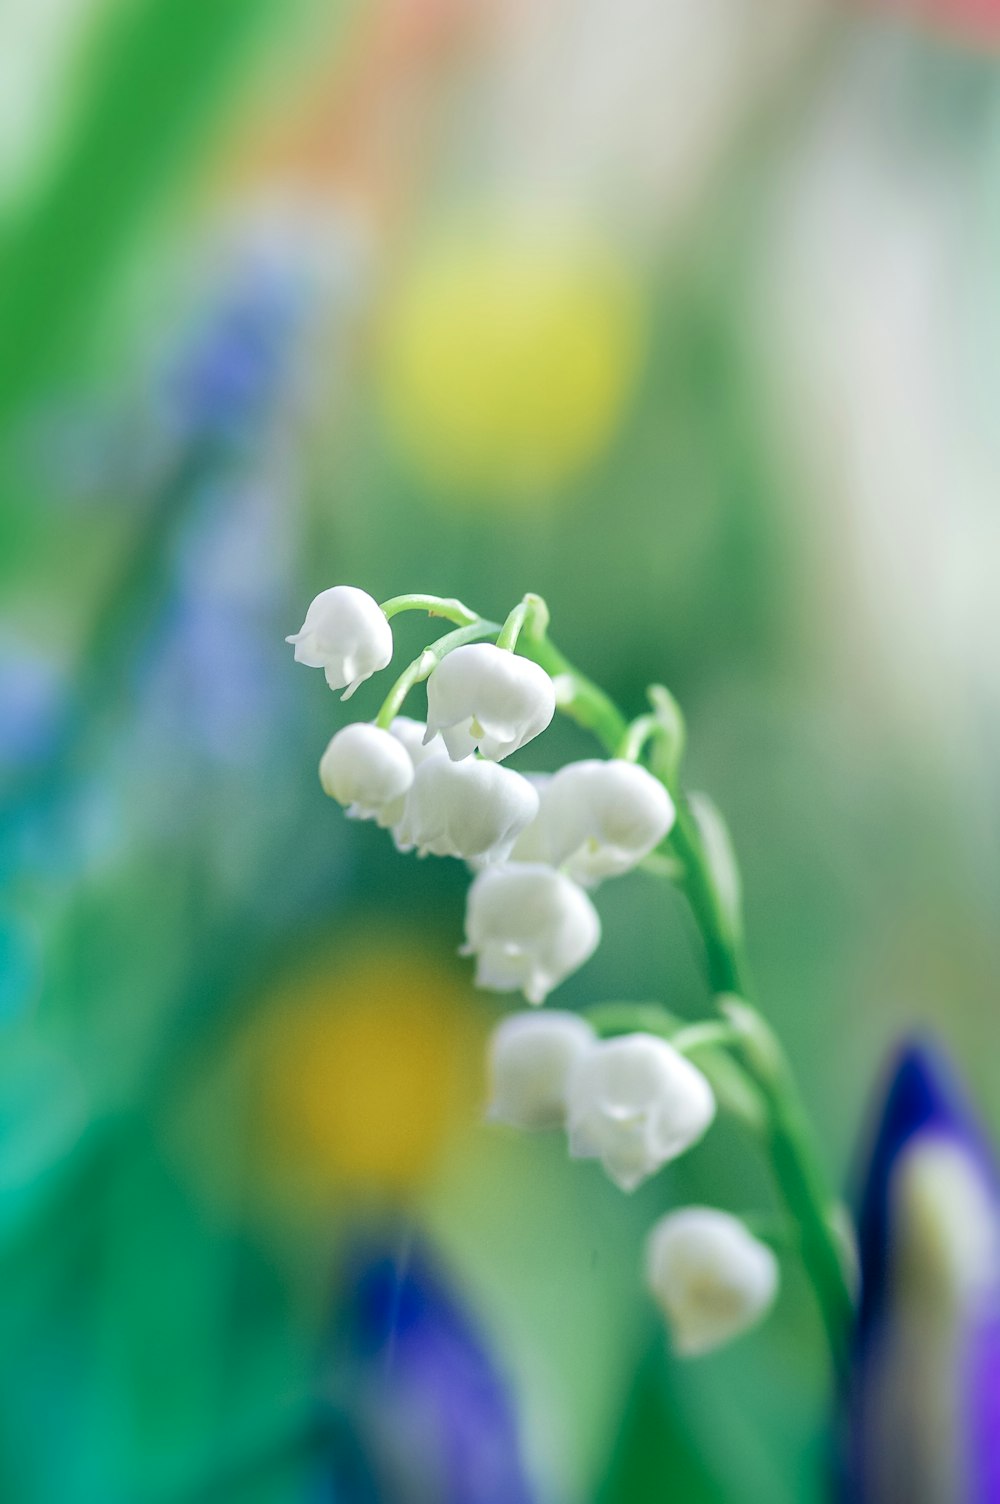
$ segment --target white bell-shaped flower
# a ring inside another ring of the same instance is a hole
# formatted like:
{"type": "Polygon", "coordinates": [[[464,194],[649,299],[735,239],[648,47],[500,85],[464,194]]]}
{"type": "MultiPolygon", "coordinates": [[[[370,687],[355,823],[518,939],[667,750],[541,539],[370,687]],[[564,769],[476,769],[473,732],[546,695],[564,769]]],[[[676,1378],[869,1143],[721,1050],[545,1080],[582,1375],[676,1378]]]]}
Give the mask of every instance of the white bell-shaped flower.
{"type": "Polygon", "coordinates": [[[620,1189],[629,1191],[702,1138],[715,1116],[715,1098],[706,1077],[668,1042],[647,1033],[634,1033],[601,1041],[576,1064],[568,1086],[568,1122],[570,1155],[576,1158],[597,1158],[620,1189]]]}
{"type": "Polygon", "coordinates": [[[739,1219],[719,1209],[691,1206],[668,1213],[653,1226],[646,1243],[646,1283],[669,1324],[674,1350],[680,1355],[696,1356],[717,1348],[757,1324],[771,1307],[779,1286],[779,1263],[772,1249],[754,1237],[739,1219]]]}
{"type": "Polygon", "coordinates": [[[478,747],[484,757],[499,762],[546,729],[555,712],[555,694],[552,679],[540,666],[526,658],[487,643],[462,646],[445,655],[427,679],[427,740],[440,733],[453,760],[465,759],[478,747]]]}
{"type": "Polygon", "coordinates": [[[431,756],[417,768],[394,836],[401,851],[416,848],[420,855],[431,854],[469,859],[504,860],[516,838],[537,814],[538,795],[525,778],[492,762],[474,759],[455,764],[445,756],[431,756]]]}
{"type": "MultiPolygon", "coordinates": [[[[430,759],[438,757],[447,758],[447,752],[440,740],[424,744],[425,723],[402,715],[394,719],[389,728],[390,734],[405,748],[414,770],[430,759]]],[[[407,794],[405,793],[384,808],[380,822],[384,827],[392,829],[400,823],[404,814],[407,794]]]]}
{"type": "MultiPolygon", "coordinates": [[[[531,862],[549,865],[546,846],[541,829],[539,812],[517,838],[507,859],[512,862],[531,862]]],[[[521,775],[532,785],[541,799],[546,785],[550,780],[552,775],[547,773],[526,773],[521,775]]],[[[427,749],[437,747],[447,756],[442,739],[436,738],[427,749]]],[[[470,864],[473,871],[479,871],[485,863],[475,858],[470,864]]]]}
{"type": "Polygon", "coordinates": [[[466,912],[466,943],[460,953],[477,957],[476,985],[495,991],[521,990],[530,1004],[541,1004],[550,991],[591,957],[600,940],[600,920],[588,896],[566,876],[540,864],[519,863],[490,866],[478,874],[470,887],[466,912]]]}
{"type": "Polygon", "coordinates": [[[311,603],[301,630],[285,639],[295,647],[295,660],[307,666],[324,669],[328,685],[334,690],[347,687],[342,699],[348,699],[361,683],[389,664],[393,651],[393,638],[390,624],[375,599],[355,586],[336,586],[321,592],[311,603]]]}
{"type": "Polygon", "coordinates": [[[554,1009],[515,1013],[502,1020],[491,1035],[488,1056],[490,1099],[487,1115],[490,1120],[525,1129],[561,1127],[565,1122],[567,1081],[572,1067],[596,1041],[595,1031],[579,1014],[554,1009]]]}
{"type": "Polygon", "coordinates": [[[558,771],[543,788],[539,818],[531,829],[537,848],[545,850],[545,860],[562,868],[576,881],[588,886],[631,870],[655,848],[672,827],[676,814],[672,799],[663,785],[644,768],[621,759],[605,760],[594,759],[570,763],[558,771]]]}
{"type": "Polygon", "coordinates": [[[328,744],[319,764],[320,781],[325,792],[344,806],[349,817],[375,820],[382,826],[389,826],[414,780],[413,764],[405,747],[388,731],[369,723],[352,723],[338,731],[328,744]]]}
{"type": "Polygon", "coordinates": [[[446,750],[439,740],[425,742],[426,726],[424,722],[405,716],[396,716],[389,727],[390,732],[405,748],[415,769],[430,758],[446,755],[446,750]]]}

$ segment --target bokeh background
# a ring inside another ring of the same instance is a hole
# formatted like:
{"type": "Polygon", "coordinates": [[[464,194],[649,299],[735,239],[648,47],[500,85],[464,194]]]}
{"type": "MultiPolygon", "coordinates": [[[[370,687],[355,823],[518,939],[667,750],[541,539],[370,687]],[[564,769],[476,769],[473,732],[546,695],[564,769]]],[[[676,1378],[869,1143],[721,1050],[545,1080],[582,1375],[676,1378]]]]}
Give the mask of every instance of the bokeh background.
{"type": "MultiPolygon", "coordinates": [[[[729,819],[744,868],[751,956],[764,1006],[787,1042],[837,1183],[848,1189],[873,1087],[889,1042],[916,1026],[943,1036],[999,1132],[1000,776],[998,397],[1000,390],[1000,11],[992,0],[837,6],[818,0],[366,0],[8,0],[0,15],[0,875],[0,1495],[14,1504],[252,1504],[319,1499],[365,1504],[638,1504],[661,1499],[796,1504],[824,1497],[829,1398],[815,1316],[794,1266],[768,1326],[715,1358],[675,1365],[638,1279],[643,1230],[679,1198],[746,1208],[769,1194],[760,1163],[727,1129],[629,1199],[551,1141],[481,1127],[483,1041],[503,1001],[475,994],[457,956],[465,876],[454,863],[399,858],[381,831],[346,822],[317,786],[316,760],[345,711],[283,643],[319,588],[349,581],[381,598],[412,589],[459,596],[496,618],[530,588],[547,596],[556,640],[635,714],[651,680],[668,683],[689,715],[689,782],[710,791],[729,819]]],[[[656,998],[693,1018],[707,1001],[684,907],[638,873],[600,891],[605,943],[554,1002],[656,998]]],[[[560,727],[516,761],[551,768],[588,745],[560,727]]],[[[423,621],[401,619],[400,658],[422,646],[423,621]]],[[[351,709],[372,714],[382,687],[366,684],[351,709]]]]}

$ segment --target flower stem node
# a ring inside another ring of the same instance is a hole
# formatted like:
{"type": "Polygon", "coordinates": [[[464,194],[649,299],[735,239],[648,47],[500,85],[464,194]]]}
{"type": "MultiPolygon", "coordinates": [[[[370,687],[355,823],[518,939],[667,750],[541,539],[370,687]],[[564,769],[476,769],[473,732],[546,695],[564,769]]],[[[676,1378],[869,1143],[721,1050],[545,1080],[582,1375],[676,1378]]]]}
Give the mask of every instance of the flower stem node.
{"type": "Polygon", "coordinates": [[[535,662],[489,643],[461,645],[445,655],[427,680],[427,741],[440,733],[453,761],[469,757],[477,748],[487,758],[498,763],[548,728],[555,711],[555,694],[551,677],[535,662]]]}
{"type": "Polygon", "coordinates": [[[575,881],[589,887],[634,869],[661,841],[673,825],[677,811],[664,785],[639,765],[618,759],[607,760],[593,759],[569,763],[549,779],[542,789],[538,820],[522,840],[529,851],[544,853],[543,859],[565,871],[575,881]]]}
{"type": "Polygon", "coordinates": [[[648,1033],[632,1033],[602,1041],[580,1059],[569,1080],[567,1119],[571,1157],[598,1159],[611,1179],[623,1190],[630,1191],[698,1141],[712,1124],[717,1106],[707,1078],[669,1043],[648,1033]]]}
{"type": "Polygon", "coordinates": [[[319,766],[320,781],[325,792],[344,806],[349,817],[374,820],[383,827],[391,825],[402,809],[404,799],[414,780],[414,768],[408,751],[394,735],[371,724],[358,722],[349,724],[334,735],[323,754],[319,766]]]}
{"type": "Polygon", "coordinates": [[[670,1329],[674,1351],[681,1356],[697,1356],[718,1348],[758,1324],[775,1300],[779,1282],[779,1265],[773,1250],[753,1236],[738,1218],[715,1208],[691,1206],[668,1213],[653,1226],[646,1243],[646,1280],[649,1291],[662,1310],[670,1329]]]}
{"type": "Polygon", "coordinates": [[[285,639],[294,646],[295,660],[309,667],[324,668],[329,687],[335,690],[346,687],[343,699],[349,698],[360,684],[389,664],[393,651],[393,635],[387,619],[376,601],[365,592],[355,587],[341,585],[322,591],[311,603],[301,630],[285,639]]]}
{"type": "Polygon", "coordinates": [[[418,766],[395,831],[396,844],[402,852],[416,848],[420,855],[430,854],[491,862],[504,861],[519,834],[532,822],[538,810],[538,795],[528,780],[512,770],[478,758],[455,763],[443,755],[425,756],[432,748],[426,746],[424,759],[418,766]]]}
{"type": "Polygon", "coordinates": [[[501,1021],[490,1038],[488,1060],[490,1099],[487,1115],[490,1120],[522,1129],[561,1128],[565,1123],[567,1082],[572,1068],[598,1038],[589,1024],[578,1014],[554,1009],[514,1013],[501,1021]]]}
{"type": "Polygon", "coordinates": [[[466,912],[466,942],[460,953],[477,957],[476,985],[493,991],[521,990],[529,1003],[540,1005],[551,990],[588,960],[598,946],[601,930],[598,916],[588,896],[566,876],[540,864],[520,863],[490,866],[479,873],[470,887],[466,912]]]}

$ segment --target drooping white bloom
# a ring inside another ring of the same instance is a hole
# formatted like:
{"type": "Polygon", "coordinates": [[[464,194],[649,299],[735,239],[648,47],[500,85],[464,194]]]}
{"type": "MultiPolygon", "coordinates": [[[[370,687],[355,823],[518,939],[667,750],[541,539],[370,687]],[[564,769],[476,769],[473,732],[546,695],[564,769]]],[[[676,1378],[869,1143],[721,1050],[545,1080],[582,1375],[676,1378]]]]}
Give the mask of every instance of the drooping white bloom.
{"type": "Polygon", "coordinates": [[[567,1080],[571,1069],[584,1052],[592,1047],[597,1037],[589,1023],[577,1013],[552,1010],[513,1013],[501,1021],[492,1034],[489,1047],[490,1102],[487,1115],[491,1120],[526,1129],[561,1127],[565,1121],[567,1080]]]}
{"type": "Polygon", "coordinates": [[[465,759],[478,747],[483,756],[499,762],[546,729],[555,712],[555,694],[551,677],[533,661],[487,643],[462,646],[445,655],[427,679],[427,740],[440,733],[453,760],[465,759]]]}
{"type": "Polygon", "coordinates": [[[568,764],[558,771],[543,788],[538,820],[531,831],[537,849],[545,851],[544,859],[566,871],[574,880],[587,886],[631,870],[657,846],[675,822],[675,807],[665,787],[643,767],[620,759],[589,759],[568,764]]]}
{"type": "Polygon", "coordinates": [[[593,955],[600,938],[600,920],[587,895],[566,876],[538,863],[493,865],[479,873],[470,887],[466,912],[466,943],[460,953],[477,956],[476,985],[495,991],[521,990],[531,1004],[541,1004],[549,992],[593,955]]]}
{"type": "Polygon", "coordinates": [[[626,1192],[635,1189],[642,1181],[697,1142],[707,1130],[715,1115],[715,1099],[706,1077],[669,1043],[650,1034],[635,1033],[601,1041],[576,1064],[568,1085],[568,1120],[570,1156],[599,1159],[609,1176],[626,1192]]]}
{"type": "Polygon", "coordinates": [[[311,667],[324,668],[329,687],[335,690],[347,686],[343,699],[349,698],[361,683],[389,664],[394,649],[391,626],[374,598],[354,586],[336,586],[322,592],[310,603],[301,631],[287,637],[286,641],[294,645],[296,661],[311,667]]]}
{"type": "Polygon", "coordinates": [[[665,1316],[671,1331],[673,1349],[682,1356],[696,1356],[717,1348],[757,1324],[773,1303],[779,1283],[779,1265],[773,1250],[755,1238],[739,1219],[719,1209],[691,1206],[667,1214],[654,1225],[646,1242],[646,1283],[665,1316]]]}
{"type": "Polygon", "coordinates": [[[390,732],[406,749],[414,768],[433,757],[446,755],[446,750],[439,740],[425,742],[426,723],[404,716],[396,716],[389,727],[390,732]]]}
{"type": "MultiPolygon", "coordinates": [[[[529,862],[551,865],[548,861],[548,849],[542,831],[539,807],[539,811],[530,823],[518,837],[511,850],[508,860],[512,862],[529,862]]],[[[538,793],[540,801],[543,797],[545,788],[553,775],[546,773],[526,773],[522,775],[538,793]]],[[[439,738],[429,744],[429,748],[438,747],[444,752],[444,743],[439,738]]],[[[474,870],[479,870],[483,863],[474,861],[470,864],[474,870]]]]}
{"type": "MultiPolygon", "coordinates": [[[[428,744],[424,743],[425,724],[409,717],[397,716],[389,727],[390,734],[405,748],[414,770],[430,759],[436,757],[447,758],[446,750],[439,739],[428,744]]],[[[404,814],[407,794],[405,793],[383,808],[380,823],[385,827],[392,829],[400,823],[404,814]]]]}
{"type": "Polygon", "coordinates": [[[514,771],[477,758],[455,763],[445,756],[431,756],[417,767],[395,834],[397,845],[404,851],[416,847],[419,853],[503,861],[516,839],[537,813],[538,796],[528,781],[514,771]]]}
{"type": "Polygon", "coordinates": [[[350,818],[374,819],[382,826],[390,825],[414,779],[413,765],[405,748],[390,732],[369,723],[352,723],[338,731],[328,744],[319,764],[319,775],[324,791],[344,806],[350,818]]]}

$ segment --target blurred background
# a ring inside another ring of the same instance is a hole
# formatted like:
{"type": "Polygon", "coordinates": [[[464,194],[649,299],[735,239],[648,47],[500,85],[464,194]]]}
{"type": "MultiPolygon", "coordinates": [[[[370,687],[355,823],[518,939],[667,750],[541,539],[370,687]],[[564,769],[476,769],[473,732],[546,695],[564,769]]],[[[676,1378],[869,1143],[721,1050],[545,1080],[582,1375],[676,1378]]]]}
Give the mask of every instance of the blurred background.
{"type": "MultiPolygon", "coordinates": [[[[374,826],[348,823],[319,790],[315,764],[345,711],[282,642],[324,586],[456,594],[496,618],[530,588],[548,598],[556,641],[634,714],[650,681],[667,682],[689,715],[689,783],[709,790],[729,819],[744,868],[750,949],[764,1007],[788,1044],[836,1182],[849,1189],[872,1089],[889,1042],[916,1025],[944,1037],[993,1128],[1000,1131],[995,979],[1000,959],[1000,630],[997,394],[1000,389],[1000,10],[994,0],[899,0],[840,7],[817,0],[213,0],[8,0],[0,12],[0,1267],[0,1496],[14,1504],[342,1504],[636,1504],[667,1499],[787,1504],[825,1496],[827,1378],[809,1293],[793,1267],[771,1323],[718,1357],[675,1365],[638,1277],[643,1231],[678,1199],[750,1206],[769,1195],[761,1165],[727,1128],[630,1199],[552,1140],[481,1127],[483,1040],[501,1010],[456,958],[466,877],[455,862],[403,860],[374,826]]],[[[637,873],[599,892],[605,943],[553,1003],[654,998],[693,1018],[707,999],[684,907],[637,873]]],[[[557,727],[516,764],[549,767],[590,750],[581,735],[557,727]]],[[[424,621],[402,618],[399,661],[423,646],[424,621]]],[[[351,711],[373,714],[383,681],[361,689],[351,711]]]]}

